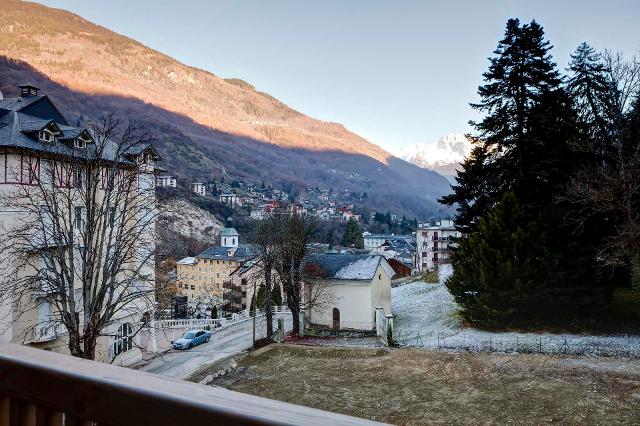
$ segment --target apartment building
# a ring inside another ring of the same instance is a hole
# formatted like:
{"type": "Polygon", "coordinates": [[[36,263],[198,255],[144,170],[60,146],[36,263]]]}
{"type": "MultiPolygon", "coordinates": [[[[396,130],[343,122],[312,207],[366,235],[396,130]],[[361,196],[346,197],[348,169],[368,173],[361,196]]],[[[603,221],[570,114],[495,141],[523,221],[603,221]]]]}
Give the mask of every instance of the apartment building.
{"type": "Polygon", "coordinates": [[[92,294],[103,290],[108,276],[113,292],[98,314],[106,323],[96,343],[95,360],[123,365],[137,361],[142,355],[134,343],[136,327],[152,312],[155,269],[153,261],[155,217],[155,164],[160,158],[150,144],[142,144],[126,148],[118,142],[109,140],[90,129],[72,126],[48,96],[39,95],[37,86],[26,84],[19,86],[19,97],[0,98],[0,227],[3,231],[0,241],[0,266],[4,274],[0,288],[0,341],[22,344],[68,354],[68,329],[63,318],[64,302],[72,299],[77,323],[86,328],[85,310],[92,294]],[[123,253],[117,253],[110,235],[125,235],[130,250],[120,258],[127,266],[112,265],[110,271],[90,272],[89,267],[101,268],[123,253]],[[109,236],[87,235],[94,227],[100,204],[110,206],[102,212],[104,221],[100,226],[109,236]],[[86,256],[90,251],[94,257],[87,261],[86,256]],[[83,290],[83,282],[93,286],[83,290]],[[99,241],[97,247],[92,246],[92,241],[99,241]],[[107,309],[115,313],[111,316],[106,314],[107,309]],[[60,272],[64,267],[66,279],[60,272]]]}
{"type": "Polygon", "coordinates": [[[452,220],[442,220],[434,222],[436,224],[424,223],[420,223],[416,233],[417,257],[417,268],[419,272],[432,270],[441,264],[449,262],[450,250],[455,243],[456,239],[461,237],[461,233],[457,231],[452,220]]]}
{"type": "Polygon", "coordinates": [[[220,233],[220,246],[208,248],[194,257],[186,257],[176,263],[178,291],[187,296],[190,304],[200,302],[208,303],[218,306],[223,303],[223,284],[230,279],[231,273],[235,271],[243,262],[251,257],[252,253],[250,246],[245,244],[239,244],[239,234],[234,228],[226,227],[220,233]]]}

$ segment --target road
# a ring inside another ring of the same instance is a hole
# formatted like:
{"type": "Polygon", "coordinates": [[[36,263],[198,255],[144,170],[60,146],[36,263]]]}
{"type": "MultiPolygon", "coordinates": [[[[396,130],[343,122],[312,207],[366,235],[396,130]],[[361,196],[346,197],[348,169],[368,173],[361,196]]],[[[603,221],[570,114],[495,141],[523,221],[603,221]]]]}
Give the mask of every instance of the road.
{"type": "MultiPolygon", "coordinates": [[[[214,363],[220,360],[240,353],[252,347],[252,328],[253,322],[249,320],[241,323],[235,324],[213,334],[209,343],[205,343],[188,350],[179,351],[172,349],[148,361],[148,363],[139,368],[140,370],[165,376],[181,379],[185,379],[203,366],[214,363]]],[[[258,339],[266,336],[266,322],[264,318],[258,318],[256,322],[256,338],[258,339]]],[[[292,325],[291,314],[284,314],[286,331],[291,331],[292,325]]],[[[167,338],[171,338],[171,331],[165,331],[167,338]]],[[[274,318],[274,328],[277,327],[277,314],[274,318]]],[[[158,335],[164,331],[158,331],[158,335]]]]}

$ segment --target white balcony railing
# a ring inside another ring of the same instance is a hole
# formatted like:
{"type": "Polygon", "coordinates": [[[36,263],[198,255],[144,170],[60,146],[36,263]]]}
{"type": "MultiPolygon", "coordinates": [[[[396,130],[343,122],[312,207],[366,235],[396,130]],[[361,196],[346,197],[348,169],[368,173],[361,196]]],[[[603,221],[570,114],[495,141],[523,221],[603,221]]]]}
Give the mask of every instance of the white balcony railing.
{"type": "Polygon", "coordinates": [[[54,340],[63,335],[67,334],[67,330],[63,323],[57,322],[50,322],[36,325],[33,329],[33,337],[32,342],[35,343],[45,342],[49,341],[54,340]]]}
{"type": "Polygon", "coordinates": [[[117,425],[121,426],[140,425],[164,426],[217,424],[252,425],[365,425],[376,423],[361,419],[235,392],[220,388],[191,383],[148,373],[96,362],[13,344],[0,343],[0,425],[117,425]]]}

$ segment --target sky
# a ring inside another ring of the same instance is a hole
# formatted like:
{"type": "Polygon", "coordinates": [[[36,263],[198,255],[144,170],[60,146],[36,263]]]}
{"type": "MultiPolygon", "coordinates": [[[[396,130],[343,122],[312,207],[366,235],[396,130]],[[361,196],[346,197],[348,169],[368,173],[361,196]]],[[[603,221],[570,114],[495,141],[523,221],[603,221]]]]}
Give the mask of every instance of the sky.
{"type": "Polygon", "coordinates": [[[434,141],[446,133],[471,131],[467,121],[478,117],[468,104],[478,100],[476,90],[488,65],[488,59],[502,36],[507,19],[517,17],[526,22],[535,19],[542,24],[554,48],[552,52],[560,68],[566,68],[570,53],[584,40],[598,49],[612,49],[630,56],[640,50],[640,0],[465,0],[458,1],[400,0],[106,0],[40,0],[41,4],[65,9],[171,56],[183,63],[210,71],[224,78],[240,78],[305,114],[324,120],[342,123],[349,129],[392,152],[410,144],[434,141]]]}

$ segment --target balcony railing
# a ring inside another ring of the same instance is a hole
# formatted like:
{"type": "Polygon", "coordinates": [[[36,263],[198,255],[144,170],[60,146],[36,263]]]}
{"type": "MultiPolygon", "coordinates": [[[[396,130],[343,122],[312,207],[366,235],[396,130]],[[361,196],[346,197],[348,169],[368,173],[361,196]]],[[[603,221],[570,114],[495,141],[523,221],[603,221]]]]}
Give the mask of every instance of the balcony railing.
{"type": "Polygon", "coordinates": [[[220,388],[196,384],[138,371],[13,344],[0,342],[0,425],[118,425],[122,426],[139,425],[173,426],[178,425],[222,424],[253,425],[267,424],[344,425],[362,425],[375,423],[361,419],[239,393],[220,388]]]}
{"type": "Polygon", "coordinates": [[[32,342],[36,343],[49,341],[54,340],[63,335],[67,334],[67,330],[63,323],[58,322],[54,323],[50,323],[40,324],[33,328],[33,335],[32,342]]]}

